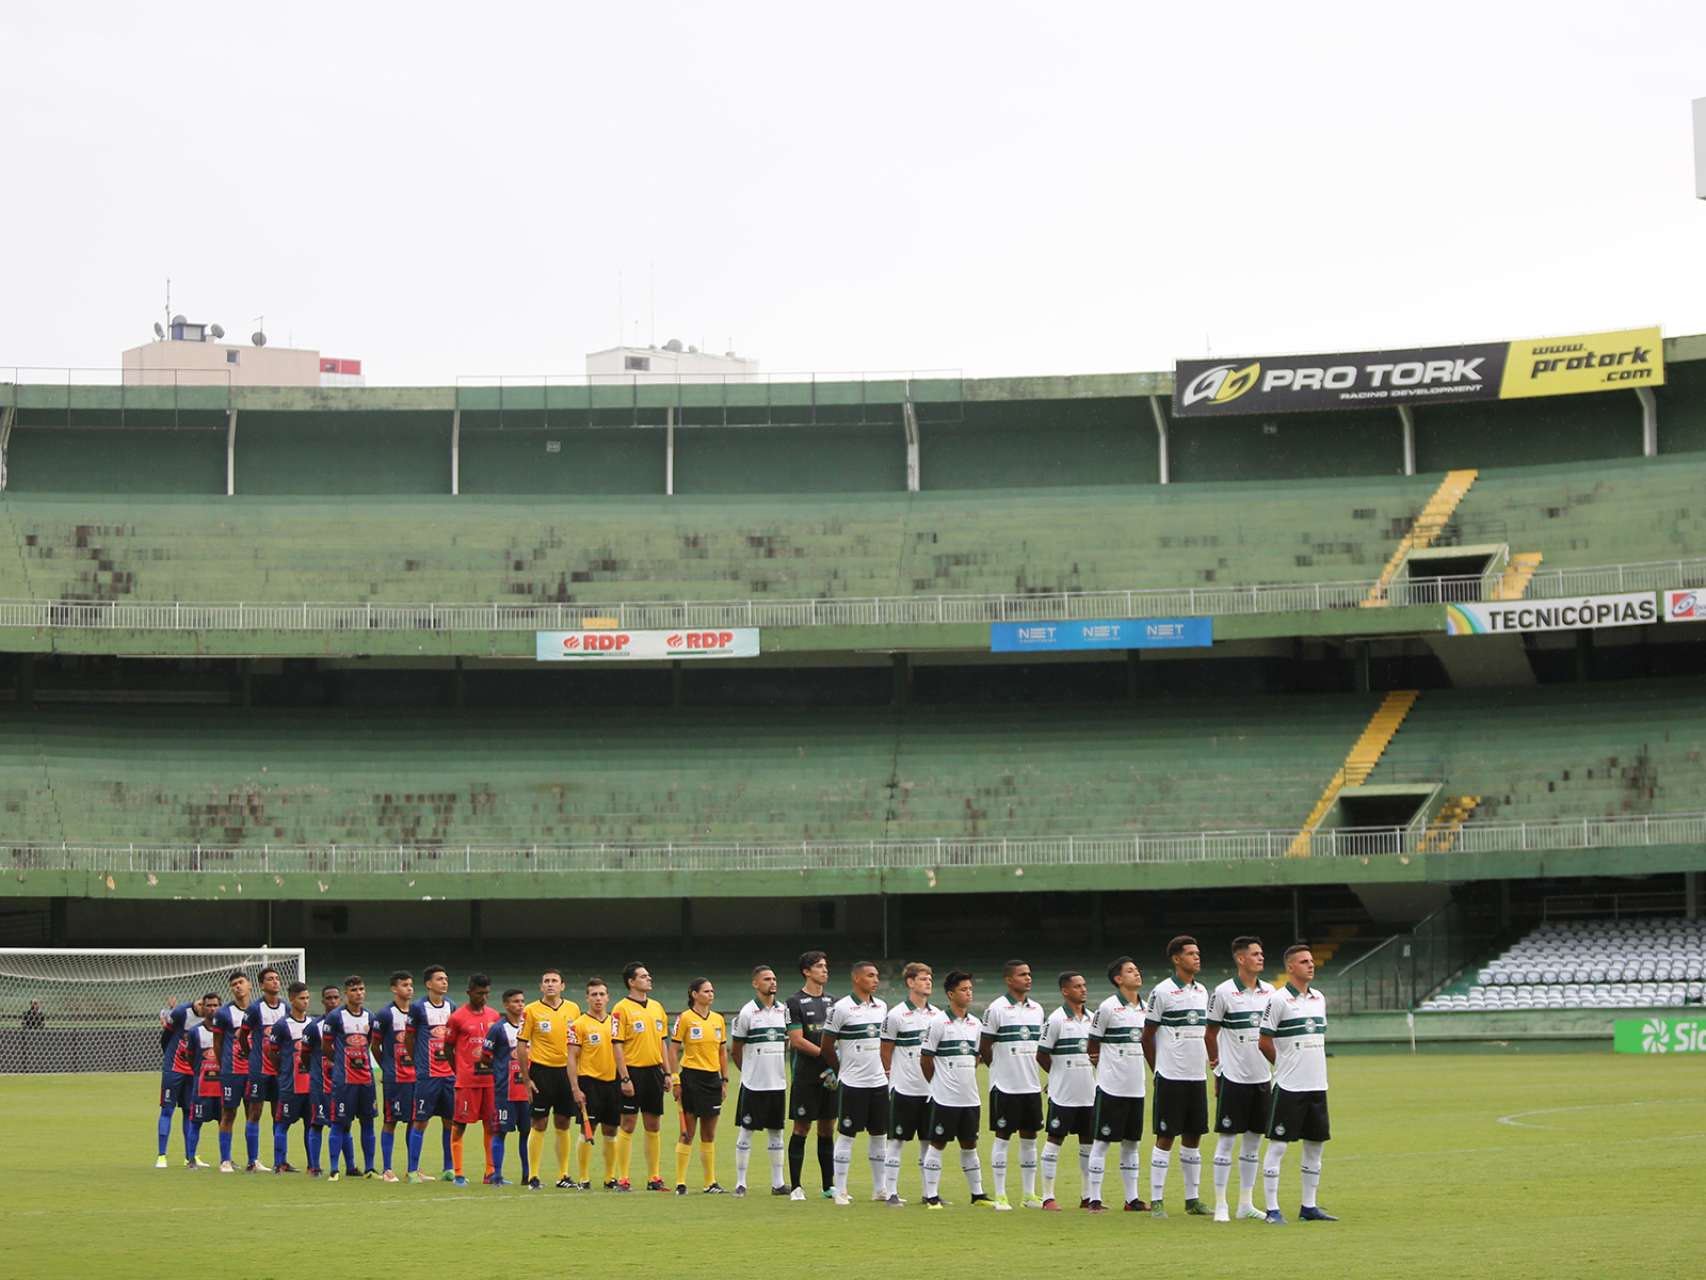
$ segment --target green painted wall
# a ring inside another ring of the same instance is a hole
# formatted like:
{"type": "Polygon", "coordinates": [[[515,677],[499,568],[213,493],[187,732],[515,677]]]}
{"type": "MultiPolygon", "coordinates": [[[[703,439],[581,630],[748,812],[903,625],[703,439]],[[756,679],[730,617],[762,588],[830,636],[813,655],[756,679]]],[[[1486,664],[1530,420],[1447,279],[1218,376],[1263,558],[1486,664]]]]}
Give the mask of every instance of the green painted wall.
{"type": "Polygon", "coordinates": [[[236,493],[281,495],[448,494],[450,489],[451,415],[441,412],[402,412],[382,414],[338,412],[302,413],[248,410],[239,413],[236,452],[236,493]]]}
{"type": "Polygon", "coordinates": [[[1158,443],[1148,400],[1135,397],[1025,403],[966,403],[962,421],[920,420],[921,485],[925,490],[1158,483],[1158,443]]]}
{"type": "Polygon", "coordinates": [[[226,435],[222,413],[217,429],[141,429],[34,428],[21,425],[12,433],[7,462],[7,488],[20,493],[173,493],[223,495],[225,491],[226,435]]]}
{"type": "Polygon", "coordinates": [[[1175,420],[1170,426],[1170,479],[1175,483],[1313,478],[1347,475],[1402,475],[1402,432],[1395,411],[1382,414],[1346,413],[1280,414],[1266,419],[1213,419],[1175,420]]]}
{"type": "Polygon", "coordinates": [[[503,430],[469,430],[465,414],[461,440],[461,492],[468,495],[495,494],[662,494],[665,490],[665,432],[651,428],[503,430]],[[547,448],[553,441],[558,447],[555,453],[547,448]]]}
{"type": "Polygon", "coordinates": [[[1666,385],[1654,391],[1658,406],[1660,454],[1706,451],[1706,361],[1669,364],[1666,371],[1666,385]]]}
{"type": "Polygon", "coordinates": [[[906,487],[904,430],[899,423],[802,427],[695,428],[676,431],[675,489],[678,494],[784,493],[902,491],[906,487]]]}
{"type": "Polygon", "coordinates": [[[1419,472],[1436,472],[1459,468],[1488,468],[1641,456],[1641,408],[1633,391],[1418,408],[1416,412],[1416,464],[1419,472]]]}

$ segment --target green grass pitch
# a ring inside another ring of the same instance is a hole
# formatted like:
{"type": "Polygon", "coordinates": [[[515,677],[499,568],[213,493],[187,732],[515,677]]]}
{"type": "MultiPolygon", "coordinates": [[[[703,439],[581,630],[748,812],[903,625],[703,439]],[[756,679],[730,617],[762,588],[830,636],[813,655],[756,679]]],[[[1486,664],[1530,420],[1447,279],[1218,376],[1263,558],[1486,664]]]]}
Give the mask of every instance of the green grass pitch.
{"type": "MultiPolygon", "coordinates": [[[[1334,1140],[1327,1148],[1320,1202],[1343,1221],[1285,1226],[1110,1214],[970,1211],[957,1161],[949,1154],[942,1192],[955,1206],[937,1214],[917,1207],[918,1177],[910,1148],[902,1178],[903,1211],[871,1204],[863,1138],[855,1152],[850,1209],[828,1203],[722,1198],[417,1186],[154,1170],[153,1076],[0,1077],[0,1273],[17,1279],[204,1275],[251,1280],[331,1273],[348,1268],[309,1247],[368,1251],[359,1271],[413,1257],[429,1270],[448,1265],[453,1243],[467,1262],[515,1246],[513,1274],[569,1275],[600,1254],[627,1269],[643,1254],[660,1275],[871,1277],[886,1268],[898,1277],[962,1276],[992,1267],[1094,1277],[1183,1269],[1202,1275],[1604,1276],[1687,1273],[1678,1260],[1697,1254],[1706,1182],[1706,1058],[1523,1053],[1336,1057],[1331,1064],[1334,1140]],[[538,1246],[561,1243],[563,1266],[533,1272],[538,1246]]],[[[1280,1203],[1289,1218],[1298,1206],[1297,1151],[1287,1156],[1280,1203]]],[[[733,1127],[727,1118],[717,1146],[722,1184],[732,1187],[733,1127]]],[[[1079,1181],[1075,1155],[1063,1162],[1059,1199],[1075,1206],[1079,1181]]],[[[665,1116],[665,1176],[672,1176],[674,1117],[665,1116]]],[[[218,1161],[214,1125],[203,1133],[202,1158],[218,1161]]],[[[1175,1161],[1168,1202],[1177,1211],[1183,1199],[1175,1161]]],[[[752,1164],[761,1188],[769,1168],[761,1145],[752,1164]]],[[[816,1187],[815,1156],[808,1150],[807,1187],[816,1187]]],[[[1018,1202],[1018,1168],[1011,1169],[1008,1193],[1018,1202]]],[[[634,1168],[643,1175],[643,1145],[635,1141],[634,1168]]],[[[517,1173],[513,1140],[505,1172],[517,1173]]],[[[1213,1196],[1205,1159],[1204,1197],[1213,1196]]],[[[436,1126],[425,1150],[438,1152],[436,1126]]]]}

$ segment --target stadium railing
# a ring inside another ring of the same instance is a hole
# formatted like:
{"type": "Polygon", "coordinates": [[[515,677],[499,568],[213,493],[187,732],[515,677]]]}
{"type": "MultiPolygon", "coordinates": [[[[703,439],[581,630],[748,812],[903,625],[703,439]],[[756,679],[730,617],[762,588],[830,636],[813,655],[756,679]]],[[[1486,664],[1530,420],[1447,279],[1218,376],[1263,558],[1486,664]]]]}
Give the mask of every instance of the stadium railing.
{"type": "MultiPolygon", "coordinates": [[[[1295,829],[1017,838],[836,841],[806,841],[783,844],[705,843],[626,844],[614,842],[531,846],[283,845],[238,846],[89,843],[0,844],[0,859],[13,870],[173,873],[222,872],[349,874],[531,872],[560,873],[674,871],[755,872],[975,867],[1166,864],[1283,859],[1300,833],[1295,829]]],[[[1595,817],[1545,822],[1465,824],[1452,851],[1428,855],[1448,858],[1458,853],[1616,849],[1706,842],[1706,811],[1617,818],[1595,817]]],[[[1311,858],[1418,856],[1422,830],[1412,827],[1319,829],[1308,836],[1311,858]]]]}
{"type": "Polygon", "coordinates": [[[1393,936],[1332,975],[1331,988],[1337,1012],[1348,1013],[1413,1008],[1492,947],[1498,936],[1497,910],[1492,900],[1482,896],[1451,901],[1419,922],[1410,931],[1393,936]]]}
{"type": "MultiPolygon", "coordinates": [[[[848,597],[791,600],[681,601],[573,604],[363,603],[218,603],[51,600],[0,600],[0,627],[141,630],[354,632],[367,631],[487,632],[572,629],[593,624],[626,628],[793,627],[938,624],[1193,616],[1232,616],[1360,608],[1377,582],[1365,581],[1029,594],[848,597]]],[[[1706,557],[1541,571],[1531,580],[1524,599],[1556,599],[1588,594],[1677,588],[1706,583],[1706,557]]],[[[1383,589],[1392,607],[1490,600],[1496,574],[1401,580],[1383,589]]]]}

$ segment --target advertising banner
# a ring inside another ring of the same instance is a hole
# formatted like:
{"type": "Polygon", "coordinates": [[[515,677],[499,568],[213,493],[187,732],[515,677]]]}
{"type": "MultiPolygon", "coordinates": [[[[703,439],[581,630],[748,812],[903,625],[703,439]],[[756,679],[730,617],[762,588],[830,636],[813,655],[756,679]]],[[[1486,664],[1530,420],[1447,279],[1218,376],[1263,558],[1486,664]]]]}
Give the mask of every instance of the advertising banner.
{"type": "Polygon", "coordinates": [[[1636,625],[1659,622],[1659,613],[1654,592],[1634,592],[1617,594],[1481,604],[1454,604],[1445,606],[1447,635],[1479,635],[1571,630],[1636,625]]]}
{"type": "Polygon", "coordinates": [[[759,628],[734,628],[728,629],[540,631],[536,633],[536,660],[541,661],[608,661],[729,658],[756,657],[759,653],[759,628]]]}
{"type": "Polygon", "coordinates": [[[1142,619],[1049,621],[991,624],[991,652],[1041,652],[1106,649],[1199,648],[1212,646],[1212,617],[1191,617],[1171,619],[1142,619]]]}
{"type": "Polygon", "coordinates": [[[1666,622],[1706,622],[1706,588],[1667,589],[1663,594],[1663,617],[1666,622]]]}
{"type": "Polygon", "coordinates": [[[1706,1054],[1706,1013],[1689,1016],[1655,1014],[1644,1018],[1618,1019],[1614,1022],[1614,1051],[1621,1053],[1643,1053],[1647,1054],[1692,1053],[1706,1054]]]}
{"type": "Polygon", "coordinates": [[[1565,337],[1355,353],[1177,361],[1173,409],[1175,417],[1245,415],[1535,397],[1664,385],[1663,348],[1658,327],[1565,337]]]}

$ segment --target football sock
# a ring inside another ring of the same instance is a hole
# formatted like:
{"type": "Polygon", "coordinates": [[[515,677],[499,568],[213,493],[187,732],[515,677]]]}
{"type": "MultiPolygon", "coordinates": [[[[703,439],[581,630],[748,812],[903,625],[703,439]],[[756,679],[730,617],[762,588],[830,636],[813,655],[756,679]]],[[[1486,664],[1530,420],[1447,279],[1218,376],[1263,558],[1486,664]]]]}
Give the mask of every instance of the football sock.
{"type": "Polygon", "coordinates": [[[995,1138],[992,1145],[991,1177],[994,1197],[998,1199],[1004,1198],[1007,1176],[1009,1149],[1009,1140],[1005,1138],[995,1138]]]}
{"type": "MultiPolygon", "coordinates": [[[[363,1171],[373,1169],[375,1161],[375,1152],[376,1140],[373,1120],[364,1118],[361,1122],[361,1147],[363,1158],[363,1171]]],[[[353,1150],[351,1154],[353,1160],[353,1150]]]]}
{"type": "Polygon", "coordinates": [[[249,1165],[257,1162],[259,1154],[260,1122],[245,1120],[244,1134],[247,1158],[249,1165]]]}
{"type": "MultiPolygon", "coordinates": [[[[605,1134],[602,1145],[602,1154],[606,1182],[622,1175],[617,1173],[618,1167],[617,1157],[620,1130],[617,1135],[605,1134]]],[[[586,1167],[590,1168],[590,1157],[586,1167]]]]}
{"type": "Polygon", "coordinates": [[[1266,1208],[1271,1212],[1279,1210],[1278,1193],[1282,1162],[1288,1143],[1269,1140],[1266,1150],[1266,1156],[1262,1169],[1266,1208]]]}
{"type": "Polygon", "coordinates": [[[1059,1146],[1053,1143],[1045,1143],[1041,1155],[1041,1196],[1046,1201],[1054,1198],[1055,1185],[1058,1166],[1059,1146]]]}
{"type": "Polygon", "coordinates": [[[833,1135],[820,1135],[816,1141],[817,1157],[824,1190],[831,1190],[834,1184],[835,1164],[834,1154],[836,1141],[833,1135]]]}
{"type": "MultiPolygon", "coordinates": [[[[592,1155],[595,1146],[592,1142],[582,1141],[576,1149],[576,1179],[583,1182],[589,1181],[592,1155]]],[[[612,1140],[606,1137],[604,1144],[605,1153],[606,1180],[611,1176],[610,1171],[613,1163],[612,1140]]]]}
{"type": "MultiPolygon", "coordinates": [[[[558,1128],[555,1132],[555,1151],[560,1177],[570,1176],[570,1156],[571,1130],[558,1128]]],[[[539,1148],[530,1148],[529,1160],[531,1169],[536,1177],[541,1166],[539,1148]]]]}
{"type": "Polygon", "coordinates": [[[1080,1140],[1077,1153],[1081,1182],[1081,1189],[1087,1180],[1089,1164],[1089,1148],[1080,1140]]]}
{"type": "Polygon", "coordinates": [[[1128,1203],[1140,1199],[1139,1188],[1141,1173],[1141,1144],[1137,1141],[1121,1141],[1119,1151],[1119,1165],[1124,1201],[1128,1203]]]}
{"type": "Polygon", "coordinates": [[[340,1139],[337,1129],[335,1127],[330,1130],[330,1149],[328,1159],[330,1171],[334,1173],[338,1172],[343,1150],[343,1143],[340,1139]]]}
{"type": "Polygon", "coordinates": [[[1301,1175],[1302,1194],[1301,1205],[1306,1208],[1315,1208],[1324,1154],[1324,1144],[1317,1142],[1303,1141],[1300,1171],[1301,1175]]]}
{"type": "Polygon", "coordinates": [[[691,1160],[692,1148],[686,1140],[679,1140],[675,1146],[675,1185],[685,1185],[687,1172],[691,1160]]]}
{"type": "Polygon", "coordinates": [[[976,1149],[967,1150],[962,1147],[961,1154],[962,1170],[966,1176],[971,1194],[978,1195],[983,1194],[982,1168],[979,1153],[976,1149]]]}
{"type": "MultiPolygon", "coordinates": [[[[545,1135],[543,1130],[535,1129],[530,1129],[525,1136],[525,1142],[531,1166],[535,1168],[539,1167],[543,1153],[545,1135]]],[[[559,1152],[559,1162],[565,1175],[567,1174],[567,1165],[559,1152]]]]}
{"type": "Polygon", "coordinates": [[[888,1140],[882,1135],[869,1135],[867,1139],[868,1147],[867,1155],[872,1178],[874,1196],[886,1194],[887,1178],[888,1140]]]}
{"type": "Polygon", "coordinates": [[[158,1144],[157,1155],[162,1157],[166,1155],[171,1131],[172,1117],[172,1107],[163,1106],[160,1111],[157,1123],[157,1132],[158,1144]]]}
{"type": "Polygon", "coordinates": [[[451,1154],[451,1167],[455,1176],[460,1177],[464,1176],[463,1159],[463,1134],[453,1132],[450,1140],[451,1154]]]}
{"type": "Polygon", "coordinates": [[[202,1125],[198,1122],[191,1121],[186,1130],[185,1137],[185,1146],[186,1160],[191,1162],[195,1159],[202,1125]]]}
{"type": "Polygon", "coordinates": [[[452,1127],[449,1123],[441,1121],[442,1169],[453,1169],[454,1165],[453,1139],[452,1127]]]}
{"type": "Polygon", "coordinates": [[[287,1163],[288,1153],[288,1141],[289,1127],[281,1123],[275,1123],[273,1130],[273,1163],[274,1167],[287,1163]]]}
{"type": "MultiPolygon", "coordinates": [[[[346,1126],[333,1125],[330,1130],[331,1144],[331,1166],[334,1171],[339,1167],[339,1162],[350,1149],[349,1143],[350,1139],[349,1132],[346,1126]]],[[[353,1172],[353,1160],[351,1166],[353,1172]]]]}
{"type": "Polygon", "coordinates": [[[806,1136],[801,1134],[791,1134],[788,1141],[787,1156],[790,1188],[801,1186],[806,1146],[806,1136]]]}
{"type": "Polygon", "coordinates": [[[779,1129],[768,1130],[767,1144],[771,1168],[771,1182],[773,1187],[783,1185],[785,1153],[783,1131],[779,1129]]]}
{"type": "Polygon", "coordinates": [[[1227,1203],[1227,1190],[1233,1162],[1233,1153],[1237,1140],[1234,1134],[1222,1134],[1217,1139],[1213,1157],[1213,1179],[1216,1207],[1225,1207],[1227,1203]]]}
{"type": "Polygon", "coordinates": [[[706,1186],[710,1185],[716,1181],[715,1168],[715,1145],[714,1141],[702,1139],[700,1145],[701,1162],[706,1186]]]}
{"type": "Polygon", "coordinates": [[[1106,1141],[1095,1140],[1090,1148],[1083,1191],[1083,1197],[1090,1200],[1099,1200],[1106,1167],[1106,1162],[1109,1145],[1106,1141]]]}
{"type": "Polygon", "coordinates": [[[751,1152],[751,1131],[744,1128],[738,1128],[735,1146],[735,1182],[737,1187],[745,1187],[751,1152]]]}
{"type": "Polygon", "coordinates": [[[884,1182],[883,1189],[887,1195],[898,1194],[898,1182],[903,1153],[904,1142],[900,1139],[896,1138],[889,1141],[885,1155],[884,1168],[884,1182]]]}
{"type": "Polygon", "coordinates": [[[644,1138],[649,1180],[661,1180],[661,1133],[656,1130],[644,1130],[644,1138]]]}
{"type": "Polygon", "coordinates": [[[836,1137],[833,1143],[833,1189],[844,1194],[847,1190],[848,1178],[852,1156],[853,1138],[843,1134],[836,1137]]]}
{"type": "Polygon", "coordinates": [[[320,1128],[316,1126],[307,1126],[305,1130],[305,1146],[307,1162],[307,1167],[312,1170],[320,1169],[320,1161],[323,1135],[320,1128]]]}
{"type": "Polygon", "coordinates": [[[615,1177],[620,1181],[628,1180],[631,1161],[632,1131],[620,1128],[614,1139],[614,1153],[616,1169],[615,1177]]]}
{"type": "Polygon", "coordinates": [[[218,1135],[218,1144],[221,1162],[225,1163],[230,1162],[233,1143],[233,1135],[230,1130],[221,1128],[218,1135]]]}
{"type": "MultiPolygon", "coordinates": [[[[524,1184],[529,1181],[534,1174],[535,1167],[532,1161],[528,1143],[529,1130],[522,1130],[518,1135],[518,1150],[521,1167],[521,1180],[524,1184]]],[[[567,1163],[565,1159],[562,1163],[564,1174],[567,1174],[567,1163]]]]}
{"type": "Polygon", "coordinates": [[[392,1171],[393,1165],[395,1134],[393,1129],[388,1128],[381,1131],[380,1145],[384,1171],[392,1171]]]}
{"type": "Polygon", "coordinates": [[[924,1154],[923,1175],[923,1195],[925,1199],[934,1199],[938,1196],[942,1169],[942,1152],[931,1145],[924,1154]]]}
{"type": "Polygon", "coordinates": [[[495,1177],[501,1177],[504,1158],[504,1145],[501,1134],[496,1139],[492,1140],[487,1149],[487,1162],[489,1174],[495,1177]]]}
{"type": "Polygon", "coordinates": [[[1179,1159],[1183,1179],[1185,1199],[1190,1200],[1197,1199],[1200,1191],[1200,1180],[1202,1168],[1202,1158],[1200,1148],[1180,1148],[1179,1159]]]}
{"type": "Polygon", "coordinates": [[[410,1126],[405,1135],[407,1172],[412,1175],[418,1171],[424,1133],[410,1126]]]}
{"type": "Polygon", "coordinates": [[[1238,1158],[1239,1168],[1240,1208],[1253,1208],[1253,1194],[1260,1170],[1259,1151],[1262,1134],[1247,1131],[1242,1137],[1240,1154],[1238,1158]]]}
{"type": "Polygon", "coordinates": [[[1150,1173],[1151,1177],[1151,1201],[1158,1203],[1164,1199],[1165,1187],[1171,1161],[1171,1150],[1158,1147],[1152,1148],[1150,1173]]]}
{"type": "Polygon", "coordinates": [[[1037,1150],[1039,1139],[1035,1137],[1029,1138],[1020,1137],[1019,1142],[1022,1193],[1025,1199],[1032,1199],[1036,1190],[1037,1170],[1037,1150]]]}

